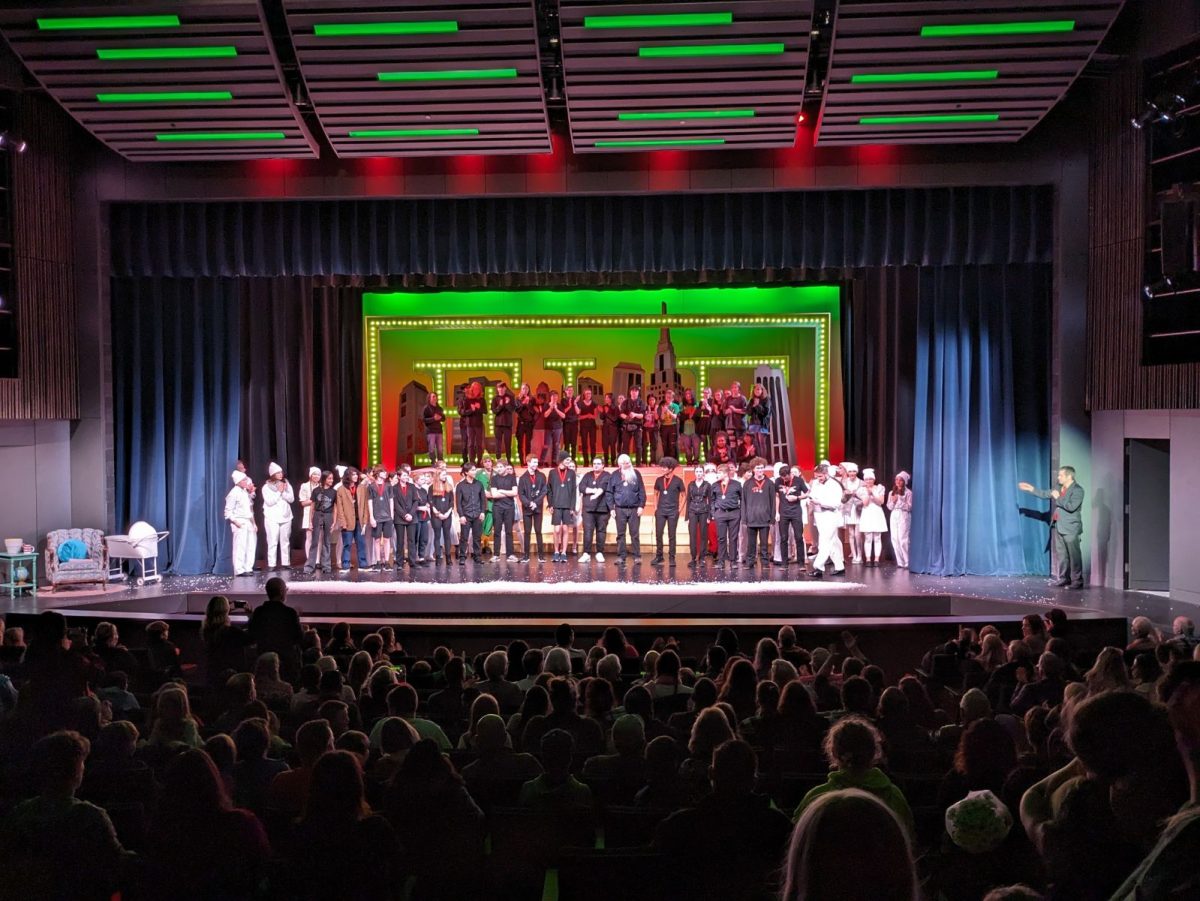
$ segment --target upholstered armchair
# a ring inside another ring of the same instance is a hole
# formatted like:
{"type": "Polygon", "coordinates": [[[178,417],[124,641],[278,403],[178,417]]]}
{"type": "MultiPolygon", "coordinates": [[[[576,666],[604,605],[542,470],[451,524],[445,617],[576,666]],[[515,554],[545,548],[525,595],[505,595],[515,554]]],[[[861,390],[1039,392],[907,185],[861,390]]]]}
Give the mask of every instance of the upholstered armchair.
{"type": "Polygon", "coordinates": [[[52,586],[94,583],[108,584],[108,561],[103,532],[95,528],[54,530],[48,533],[45,554],[47,576],[52,586]],[[81,541],[87,546],[88,557],[59,562],[59,546],[72,538],[81,541]]]}

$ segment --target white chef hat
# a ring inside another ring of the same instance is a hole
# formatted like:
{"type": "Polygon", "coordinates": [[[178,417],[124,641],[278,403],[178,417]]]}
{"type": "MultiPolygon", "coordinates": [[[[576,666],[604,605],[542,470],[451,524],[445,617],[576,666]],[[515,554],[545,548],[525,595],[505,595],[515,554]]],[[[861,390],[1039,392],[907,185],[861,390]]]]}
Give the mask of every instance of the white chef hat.
{"type": "Polygon", "coordinates": [[[234,470],[230,475],[234,485],[240,485],[242,481],[246,480],[249,477],[244,473],[238,470],[234,470]]]}
{"type": "Polygon", "coordinates": [[[270,462],[268,470],[269,476],[273,476],[277,474],[282,474],[283,470],[281,466],[275,462],[270,462]]]}
{"type": "Polygon", "coordinates": [[[781,471],[785,466],[785,464],[781,462],[776,462],[772,468],[774,478],[779,478],[781,471]]]}
{"type": "Polygon", "coordinates": [[[817,467],[824,466],[828,467],[832,467],[832,465],[828,459],[822,459],[817,465],[817,467]]]}
{"type": "Polygon", "coordinates": [[[897,473],[896,478],[903,479],[907,484],[911,479],[911,475],[907,471],[901,471],[897,473]]]}
{"type": "Polygon", "coordinates": [[[347,465],[338,465],[334,468],[336,468],[338,478],[343,479],[347,470],[347,465]]]}
{"type": "Polygon", "coordinates": [[[310,466],[308,473],[310,477],[314,476],[314,475],[319,477],[321,474],[321,469],[316,466],[310,466]]]}
{"type": "Polygon", "coordinates": [[[876,477],[875,472],[873,468],[866,468],[862,470],[862,475],[864,479],[870,479],[874,480],[876,477]]]}
{"type": "Polygon", "coordinates": [[[844,462],[840,464],[843,469],[849,473],[858,473],[859,469],[858,464],[851,462],[844,462]]]}

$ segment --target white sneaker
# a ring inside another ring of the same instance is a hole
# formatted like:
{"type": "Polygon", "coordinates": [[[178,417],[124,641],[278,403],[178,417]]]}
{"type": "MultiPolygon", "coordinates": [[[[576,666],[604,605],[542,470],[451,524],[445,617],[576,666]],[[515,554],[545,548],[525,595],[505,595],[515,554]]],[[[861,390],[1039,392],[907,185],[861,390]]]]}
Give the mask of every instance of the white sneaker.
{"type": "Polygon", "coordinates": [[[494,564],[499,563],[501,559],[499,555],[493,555],[489,561],[494,564]]]}
{"type": "Polygon", "coordinates": [[[603,563],[604,561],[604,554],[598,551],[595,555],[595,561],[603,563]]]}
{"type": "Polygon", "coordinates": [[[582,563],[587,562],[591,559],[590,555],[588,553],[584,553],[578,557],[578,562],[582,563]]]}
{"type": "Polygon", "coordinates": [[[518,562],[518,557],[513,554],[509,554],[506,558],[508,562],[518,562]]]}

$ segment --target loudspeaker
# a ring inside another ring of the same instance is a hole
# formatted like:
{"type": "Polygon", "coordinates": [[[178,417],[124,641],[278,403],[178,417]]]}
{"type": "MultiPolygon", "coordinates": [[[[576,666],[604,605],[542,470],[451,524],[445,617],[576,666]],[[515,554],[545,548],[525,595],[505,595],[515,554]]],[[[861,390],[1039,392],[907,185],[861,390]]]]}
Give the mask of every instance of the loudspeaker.
{"type": "Polygon", "coordinates": [[[1196,271],[1200,260],[1200,250],[1197,246],[1197,202],[1187,200],[1179,201],[1163,201],[1161,209],[1162,262],[1162,273],[1167,276],[1175,276],[1196,271]]]}

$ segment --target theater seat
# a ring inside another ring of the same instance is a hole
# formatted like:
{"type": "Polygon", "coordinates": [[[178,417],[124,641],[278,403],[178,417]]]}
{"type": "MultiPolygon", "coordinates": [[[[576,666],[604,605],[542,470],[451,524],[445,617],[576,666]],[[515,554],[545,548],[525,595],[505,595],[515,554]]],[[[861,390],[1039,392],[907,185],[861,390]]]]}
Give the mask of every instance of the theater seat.
{"type": "Polygon", "coordinates": [[[602,811],[601,818],[604,845],[605,849],[627,849],[648,847],[652,841],[657,825],[670,814],[671,810],[626,806],[609,806],[602,811]]]}
{"type": "Polygon", "coordinates": [[[557,876],[559,901],[659,901],[670,896],[664,875],[667,869],[664,855],[647,850],[622,849],[618,850],[594,850],[571,850],[563,853],[559,862],[557,876]]]}

